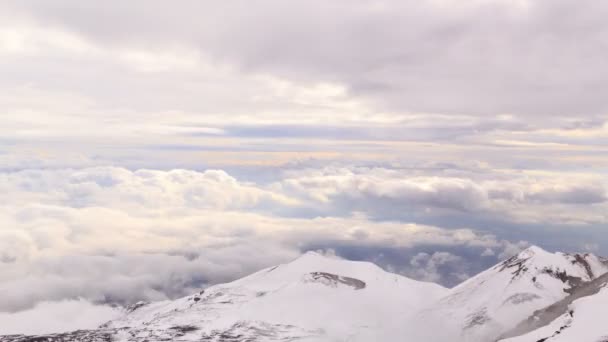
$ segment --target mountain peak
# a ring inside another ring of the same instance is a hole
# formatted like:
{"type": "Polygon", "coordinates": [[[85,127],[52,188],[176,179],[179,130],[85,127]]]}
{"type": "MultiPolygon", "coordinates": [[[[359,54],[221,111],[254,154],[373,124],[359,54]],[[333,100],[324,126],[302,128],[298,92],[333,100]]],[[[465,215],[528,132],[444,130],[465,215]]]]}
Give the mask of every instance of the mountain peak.
{"type": "Polygon", "coordinates": [[[146,337],[133,341],[156,340],[174,340],[182,334],[189,334],[188,340],[239,341],[244,340],[269,341],[310,339],[317,341],[332,341],[363,329],[381,326],[398,314],[407,316],[412,315],[429,302],[437,300],[448,290],[436,284],[416,281],[385,271],[371,263],[341,259],[330,254],[309,251],[290,262],[265,269],[230,283],[212,286],[196,294],[173,301],[149,304],[109,323],[107,329],[129,329],[134,335],[146,337]],[[362,308],[376,307],[372,312],[362,308]]]}
{"type": "Polygon", "coordinates": [[[366,261],[357,261],[345,259],[331,253],[324,253],[317,251],[307,251],[295,259],[287,263],[279,266],[284,269],[287,268],[309,272],[316,271],[323,271],[329,269],[336,271],[353,272],[380,272],[385,273],[382,269],[374,263],[366,261]]]}
{"type": "Polygon", "coordinates": [[[606,272],[608,268],[598,258],[591,254],[578,254],[552,253],[533,245],[508,259],[454,287],[446,297],[442,298],[430,317],[425,317],[425,321],[454,321],[453,327],[448,328],[455,334],[464,334],[468,340],[479,341],[495,340],[508,327],[514,326],[521,321],[521,317],[548,306],[576,291],[580,286],[606,272]]]}
{"type": "Polygon", "coordinates": [[[286,263],[278,266],[283,269],[289,268],[295,270],[306,270],[313,271],[318,268],[329,267],[348,267],[348,264],[352,262],[350,261],[331,254],[322,253],[317,251],[306,251],[305,253],[286,263]]]}
{"type": "Polygon", "coordinates": [[[533,269],[547,267],[552,267],[556,262],[557,254],[551,253],[535,245],[532,245],[513,256],[498,264],[495,268],[501,272],[509,270],[508,271],[513,274],[514,278],[518,277],[522,274],[526,273],[529,269],[533,269]]]}
{"type": "Polygon", "coordinates": [[[546,255],[551,254],[553,254],[536,245],[532,245],[530,246],[519,253],[518,256],[521,259],[526,259],[535,256],[546,255]]]}
{"type": "Polygon", "coordinates": [[[333,259],[342,259],[340,258],[334,254],[330,253],[324,253],[320,251],[313,250],[309,250],[301,254],[299,258],[314,257],[326,258],[333,259]]]}

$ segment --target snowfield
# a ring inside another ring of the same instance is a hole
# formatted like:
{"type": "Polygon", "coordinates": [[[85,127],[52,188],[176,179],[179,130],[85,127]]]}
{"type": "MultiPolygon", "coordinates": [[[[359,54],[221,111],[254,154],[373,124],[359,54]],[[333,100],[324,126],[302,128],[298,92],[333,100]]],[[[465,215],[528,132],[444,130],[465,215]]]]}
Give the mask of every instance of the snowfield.
{"type": "Polygon", "coordinates": [[[67,341],[364,341],[464,341],[494,342],[502,338],[509,342],[538,341],[604,341],[608,330],[602,322],[608,306],[608,292],[605,288],[608,279],[606,262],[592,254],[577,254],[549,253],[537,247],[532,247],[451,289],[389,273],[371,263],[344,260],[309,252],[290,263],[268,268],[236,281],[211,287],[178,300],[149,303],[140,302],[126,309],[124,315],[103,325],[100,329],[36,337],[22,336],[0,336],[0,342],[67,341]],[[548,320],[539,325],[539,318],[548,320]]]}

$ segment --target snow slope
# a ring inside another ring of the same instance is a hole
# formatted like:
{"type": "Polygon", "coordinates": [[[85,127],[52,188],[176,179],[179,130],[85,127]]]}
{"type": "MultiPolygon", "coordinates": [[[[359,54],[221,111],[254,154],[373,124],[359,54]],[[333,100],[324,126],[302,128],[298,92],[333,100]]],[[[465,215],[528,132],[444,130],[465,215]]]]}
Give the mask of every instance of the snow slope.
{"type": "Polygon", "coordinates": [[[608,273],[583,286],[566,298],[544,309],[534,313],[531,317],[520,324],[514,332],[515,337],[501,340],[507,342],[568,341],[590,341],[597,342],[608,341],[608,324],[605,323],[608,316],[608,273]]]}
{"type": "MultiPolygon", "coordinates": [[[[452,341],[493,341],[536,311],[552,304],[564,298],[578,286],[592,280],[608,271],[608,267],[596,256],[589,254],[578,254],[550,253],[534,245],[513,257],[473,277],[452,289],[434,305],[418,314],[414,319],[420,323],[414,325],[425,328],[415,332],[418,339],[428,341],[440,341],[448,339],[452,341]]],[[[404,330],[401,335],[409,333],[404,330]]]]}

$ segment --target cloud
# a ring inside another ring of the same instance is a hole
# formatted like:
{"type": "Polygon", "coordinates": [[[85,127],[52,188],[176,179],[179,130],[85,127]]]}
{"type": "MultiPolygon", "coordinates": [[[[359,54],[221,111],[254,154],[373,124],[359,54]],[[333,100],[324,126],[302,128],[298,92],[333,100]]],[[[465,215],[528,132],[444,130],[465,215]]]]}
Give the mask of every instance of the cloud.
{"type": "Polygon", "coordinates": [[[37,200],[50,204],[65,205],[69,207],[113,207],[121,203],[148,209],[165,207],[168,205],[202,209],[214,208],[227,210],[252,208],[265,203],[269,205],[282,203],[284,205],[296,204],[296,201],[276,193],[258,188],[253,185],[241,183],[222,170],[209,170],[202,172],[183,170],[173,170],[168,172],[151,170],[140,170],[133,172],[123,168],[109,167],[100,167],[81,170],[57,170],[53,171],[37,170],[27,170],[14,173],[5,173],[0,175],[0,189],[14,194],[13,203],[30,203],[37,200]]]}
{"type": "Polygon", "coordinates": [[[34,258],[27,262],[17,262],[10,265],[0,265],[1,269],[9,274],[0,278],[0,285],[7,297],[0,307],[0,311],[16,312],[30,308],[38,302],[83,298],[97,304],[127,305],[142,300],[154,301],[185,296],[212,284],[230,281],[248,274],[267,266],[289,260],[297,255],[295,250],[287,250],[273,244],[266,244],[269,251],[255,260],[251,260],[257,249],[242,240],[230,247],[207,247],[208,252],[202,248],[189,251],[184,237],[179,237],[184,246],[184,251],[166,251],[154,253],[139,253],[135,251],[115,252],[111,255],[111,246],[104,246],[109,255],[100,255],[94,252],[69,253],[54,246],[58,255],[54,257],[34,258]]]}
{"type": "Polygon", "coordinates": [[[393,247],[406,249],[421,245],[458,246],[466,247],[493,246],[500,248],[501,242],[490,236],[481,235],[469,230],[444,230],[436,227],[397,223],[374,223],[361,218],[335,218],[295,219],[271,217],[241,212],[206,211],[198,212],[179,211],[173,214],[157,214],[149,218],[134,216],[133,209],[126,213],[118,213],[111,210],[28,208],[24,211],[16,212],[7,234],[5,253],[7,262],[1,264],[0,284],[8,299],[2,302],[2,310],[22,310],[41,300],[58,300],[68,298],[83,297],[95,302],[125,304],[140,300],[155,300],[180,297],[210,284],[229,281],[268,266],[288,261],[313,246],[320,244],[347,244],[361,248],[393,247]],[[12,243],[21,237],[21,245],[12,243]],[[23,223],[15,223],[19,218],[24,219],[23,223]]]}
{"type": "Polygon", "coordinates": [[[480,256],[484,257],[488,257],[496,255],[495,254],[495,253],[492,249],[488,248],[484,250],[480,256]]]}
{"type": "Polygon", "coordinates": [[[454,266],[460,264],[463,270],[463,260],[461,257],[445,252],[436,252],[432,254],[424,253],[420,253],[414,256],[410,261],[410,265],[413,270],[409,272],[410,276],[427,281],[438,282],[444,277],[456,277],[461,281],[465,280],[471,276],[466,273],[452,269],[449,273],[441,270],[442,268],[446,268],[450,265],[454,266]]]}
{"type": "Polygon", "coordinates": [[[14,313],[6,313],[0,312],[0,320],[2,324],[0,327],[0,335],[23,334],[31,334],[29,335],[56,333],[84,329],[93,329],[106,322],[119,316],[120,312],[118,309],[107,306],[95,305],[84,300],[71,300],[73,301],[50,302],[41,302],[31,309],[14,313]]]}
{"type": "MultiPolygon", "coordinates": [[[[565,1],[476,1],[465,5],[447,1],[373,1],[359,4],[298,1],[287,6],[274,0],[262,1],[255,6],[186,1],[177,6],[157,1],[133,1],[121,6],[101,4],[84,8],[74,0],[64,0],[50,4],[34,0],[1,5],[0,55],[4,56],[0,94],[3,122],[0,132],[4,139],[39,150],[59,143],[60,152],[111,153],[113,161],[143,157],[141,151],[124,151],[149,146],[194,146],[200,149],[249,150],[288,148],[293,152],[312,149],[347,150],[352,141],[412,141],[452,143],[438,148],[447,157],[453,156],[453,149],[488,149],[477,159],[495,155],[499,147],[553,147],[552,156],[562,155],[568,144],[581,146],[579,157],[604,146],[607,131],[600,126],[608,119],[602,93],[604,52],[597,50],[607,26],[602,19],[608,7],[591,1],[575,4],[565,1]],[[98,18],[100,11],[114,24],[110,27],[98,18]],[[325,139],[333,140],[330,146],[318,143],[325,139]],[[159,23],[172,21],[160,30],[159,23]]],[[[388,142],[382,150],[394,150],[386,159],[394,160],[401,150],[388,142]]],[[[170,155],[173,168],[185,159],[192,162],[192,153],[186,158],[170,155]]],[[[378,158],[378,148],[367,148],[366,154],[378,158]]],[[[548,158],[537,150],[535,158],[548,158]]],[[[244,152],[237,160],[249,159],[244,152]]]]}
{"type": "MultiPolygon", "coordinates": [[[[292,166],[263,181],[237,179],[223,170],[130,170],[118,167],[98,167],[67,169],[32,169],[0,173],[0,191],[11,200],[0,205],[0,288],[7,298],[0,305],[0,310],[14,312],[26,310],[43,301],[75,300],[81,297],[95,304],[128,304],[140,300],[159,300],[179,297],[215,283],[227,282],[265,267],[289,261],[307,250],[333,250],[336,255],[351,259],[373,261],[390,270],[420,279],[437,281],[450,286],[527,246],[526,237],[554,246],[564,246],[557,240],[547,240],[538,228],[522,228],[521,222],[539,222],[550,232],[552,225],[576,224],[576,232],[591,230],[593,222],[605,222],[605,203],[600,195],[603,183],[597,178],[584,174],[527,172],[493,169],[481,166],[458,167],[452,164],[423,169],[342,166],[309,168],[292,166]]],[[[579,246],[590,241],[589,235],[573,236],[570,243],[579,246]]]]}
{"type": "Polygon", "coordinates": [[[293,171],[275,187],[293,196],[305,197],[323,207],[338,211],[363,211],[377,218],[399,218],[417,216],[449,215],[461,213],[471,216],[496,215],[507,221],[520,222],[556,222],[565,219],[569,222],[605,222],[601,213],[608,203],[608,186],[603,178],[590,174],[504,170],[480,170],[473,172],[462,170],[424,170],[424,175],[415,170],[379,168],[328,168],[293,171]],[[564,207],[572,207],[572,212],[564,213],[564,207]]]}
{"type": "MultiPolygon", "coordinates": [[[[464,4],[447,1],[375,1],[356,4],[342,1],[329,3],[297,1],[287,6],[279,1],[261,1],[253,7],[240,3],[216,4],[187,1],[177,6],[160,2],[133,2],[119,7],[102,4],[85,8],[72,1],[53,2],[25,1],[5,6],[5,12],[13,14],[12,21],[33,22],[78,34],[106,49],[117,49],[125,46],[172,47],[187,47],[217,60],[227,61],[243,71],[277,75],[300,82],[332,81],[344,85],[354,94],[370,98],[380,106],[397,111],[472,113],[480,115],[514,113],[524,115],[572,115],[604,113],[606,109],[599,90],[604,79],[602,63],[606,56],[600,48],[603,35],[608,29],[602,18],[608,9],[604,4],[588,1],[574,3],[567,1],[477,1],[464,4]],[[116,24],[110,26],[96,18],[100,10],[116,24]],[[139,11],[143,5],[147,8],[146,14],[139,11]],[[163,26],[158,23],[173,22],[163,26]],[[553,58],[559,50],[559,58],[553,58]]],[[[182,54],[176,63],[164,61],[160,64],[181,66],[190,54],[182,54]]],[[[158,67],[143,68],[155,72],[158,67]]],[[[79,45],[63,43],[71,48],[79,45]]]]}
{"type": "Polygon", "coordinates": [[[509,243],[492,235],[465,228],[448,229],[417,223],[390,221],[373,221],[362,213],[298,216],[298,212],[305,212],[318,204],[306,197],[279,191],[274,184],[264,185],[240,181],[223,171],[211,170],[201,172],[182,170],[129,170],[112,166],[80,169],[27,170],[0,174],[0,189],[11,201],[0,205],[0,286],[7,299],[0,304],[0,310],[18,311],[27,309],[42,301],[84,298],[95,303],[127,304],[140,300],[156,300],[179,297],[211,284],[229,281],[267,266],[288,261],[306,250],[339,246],[371,251],[386,248],[407,250],[422,246],[471,249],[493,248],[501,251],[509,243]]]}

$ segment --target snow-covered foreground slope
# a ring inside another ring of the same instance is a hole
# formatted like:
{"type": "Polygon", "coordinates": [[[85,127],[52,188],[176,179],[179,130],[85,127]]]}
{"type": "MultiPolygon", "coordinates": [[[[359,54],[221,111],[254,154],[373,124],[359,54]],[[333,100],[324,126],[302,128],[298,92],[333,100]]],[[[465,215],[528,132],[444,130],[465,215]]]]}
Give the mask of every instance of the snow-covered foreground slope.
{"type": "Polygon", "coordinates": [[[506,342],[581,342],[585,341],[594,342],[603,342],[608,341],[608,289],[604,288],[601,292],[596,295],[583,298],[575,301],[571,307],[571,313],[565,314],[548,325],[525,335],[502,341],[506,342]]]}
{"type": "MultiPolygon", "coordinates": [[[[45,337],[0,336],[0,342],[69,341],[350,341],[458,341],[493,342],[503,337],[525,334],[512,342],[537,341],[536,337],[546,338],[567,324],[572,334],[596,322],[589,319],[593,312],[601,309],[596,302],[607,302],[608,294],[603,289],[608,278],[605,262],[590,254],[549,253],[537,247],[532,247],[449,290],[435,284],[416,281],[384,271],[371,263],[347,261],[309,252],[290,263],[269,268],[228,284],[217,285],[178,300],[152,303],[139,303],[129,308],[123,317],[107,323],[99,329],[45,337]],[[547,324],[537,324],[533,314],[543,318],[547,324]],[[571,303],[574,308],[574,321],[569,310],[571,303]]],[[[600,337],[604,329],[598,326],[592,333],[600,337]]]]}
{"type": "Polygon", "coordinates": [[[544,309],[534,313],[530,318],[522,322],[518,327],[508,334],[516,337],[504,339],[503,342],[534,342],[541,341],[545,342],[556,341],[582,341],[603,342],[608,341],[608,326],[606,319],[608,315],[608,273],[577,289],[574,293],[562,300],[544,309]]]}
{"type": "Polygon", "coordinates": [[[494,341],[500,336],[511,329],[534,312],[550,305],[564,298],[579,285],[592,280],[605,273],[608,269],[599,258],[590,254],[579,254],[571,255],[560,253],[549,253],[538,247],[530,247],[519,254],[473,277],[452,289],[436,303],[410,320],[417,322],[413,327],[423,327],[416,330],[404,326],[401,333],[391,332],[391,335],[401,335],[414,334],[418,340],[431,341],[494,341]]]}

